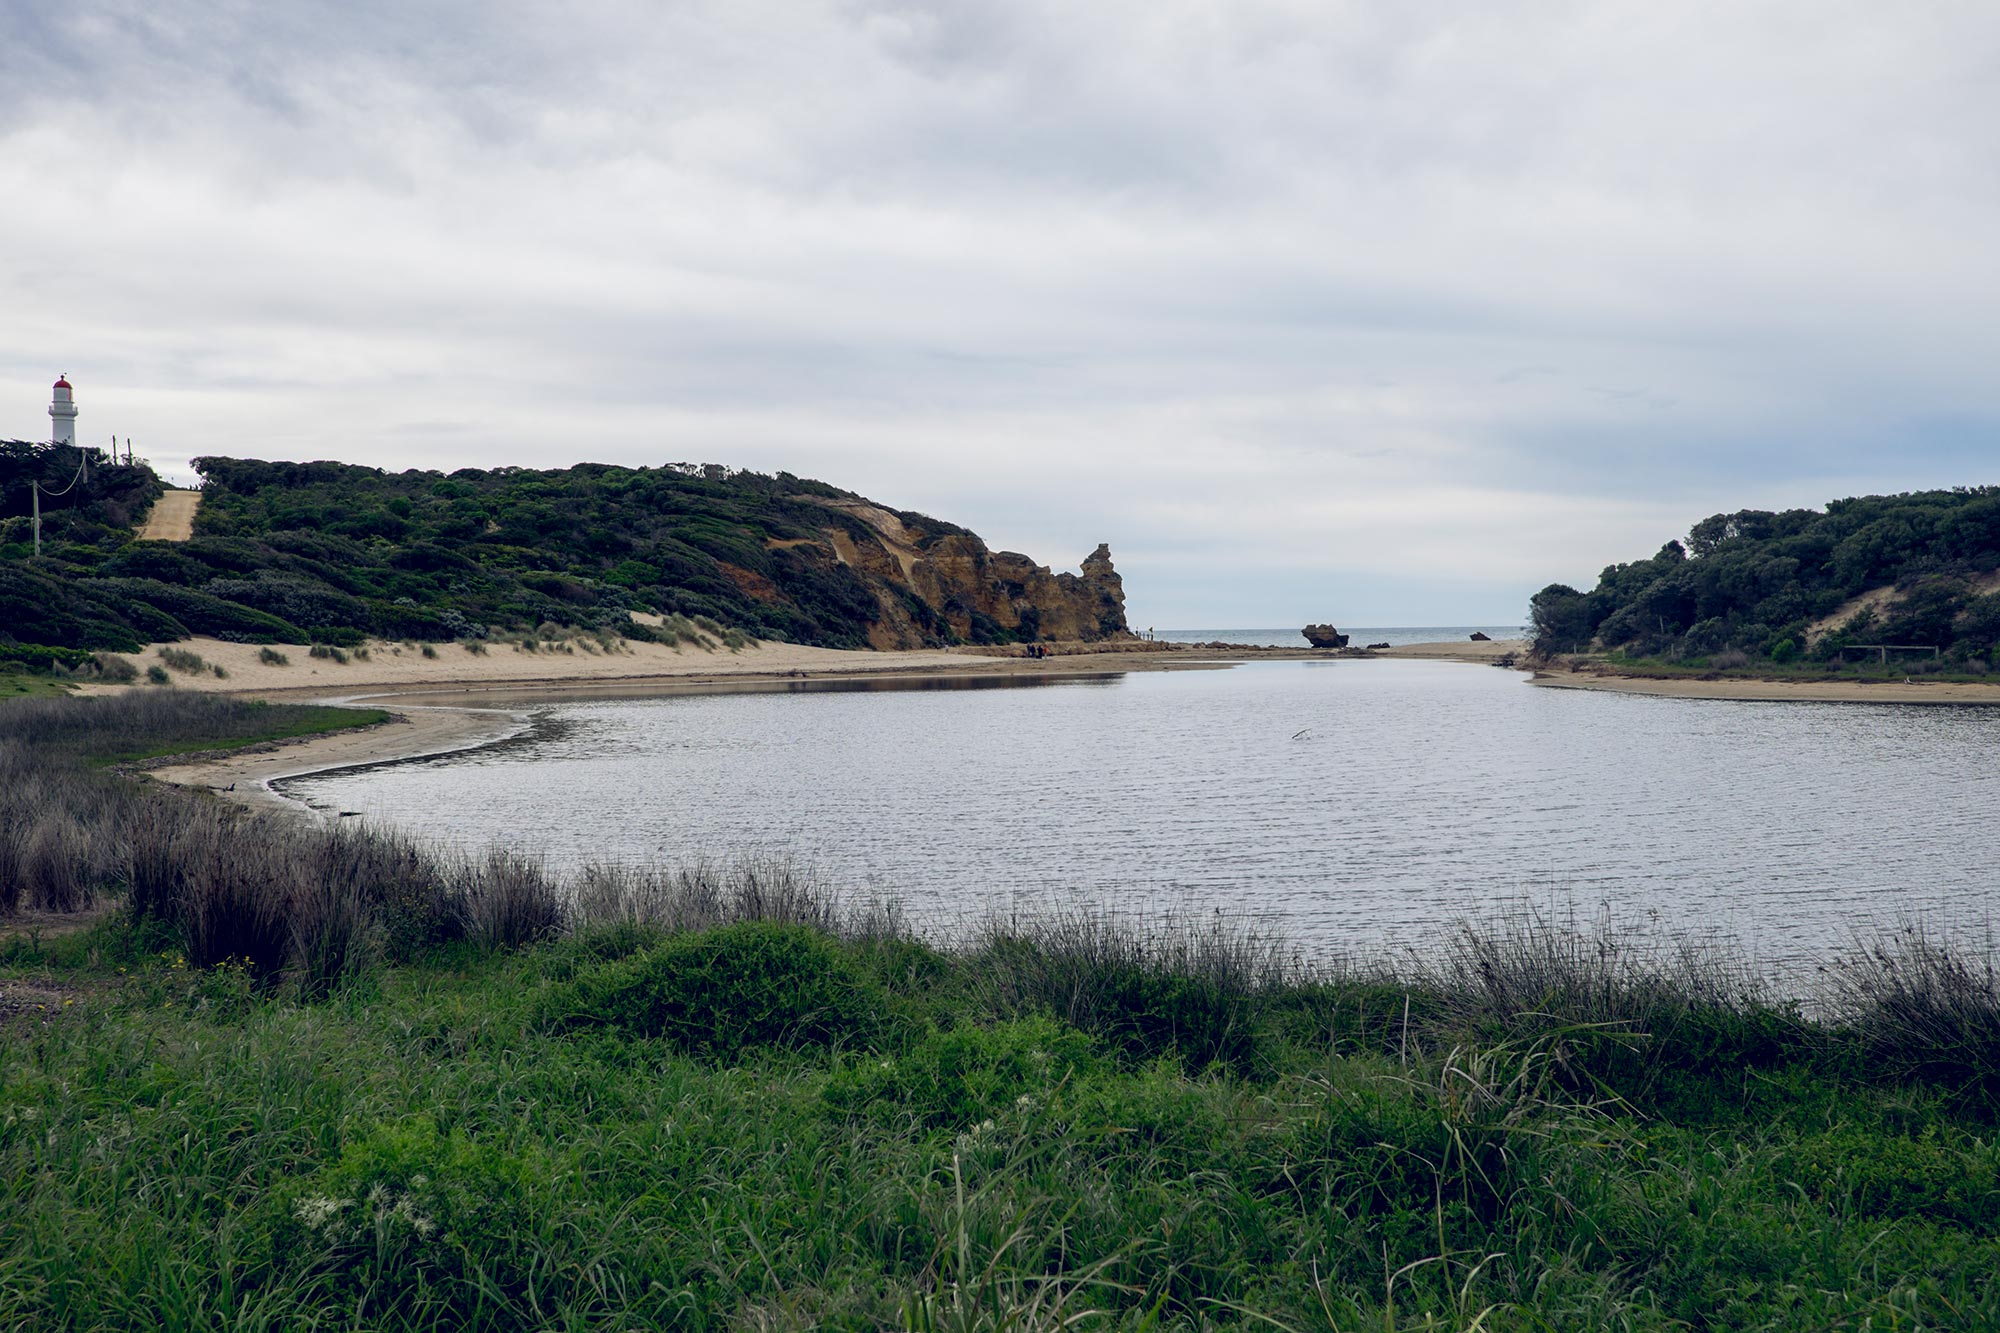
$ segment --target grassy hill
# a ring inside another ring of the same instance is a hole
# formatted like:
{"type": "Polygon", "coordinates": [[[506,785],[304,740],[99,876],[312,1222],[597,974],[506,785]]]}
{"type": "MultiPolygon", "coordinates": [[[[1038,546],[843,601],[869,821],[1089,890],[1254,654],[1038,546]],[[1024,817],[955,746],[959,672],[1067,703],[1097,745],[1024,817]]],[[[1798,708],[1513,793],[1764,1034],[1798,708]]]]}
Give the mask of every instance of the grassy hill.
{"type": "Polygon", "coordinates": [[[1535,646],[1544,653],[1607,649],[1637,656],[1688,659],[1731,653],[1782,663],[1801,658],[1834,661],[1849,644],[1866,642],[1934,647],[1946,665],[1990,667],[2000,626],[2000,486],[1833,500],[1824,510],[1746,511],[1715,515],[1694,525],[1685,541],[1670,541],[1651,559],[1609,566],[1589,593],[1561,584],[1548,585],[1530,601],[1535,646]]]}
{"type": "MultiPolygon", "coordinates": [[[[957,525],[881,506],[822,482],[700,465],[390,472],[334,462],[290,463],[209,457],[194,460],[206,486],[192,541],[135,542],[129,526],[161,488],[144,469],[104,469],[97,490],[46,524],[43,560],[28,560],[25,475],[8,487],[0,530],[0,642],[133,652],[142,642],[205,634],[238,641],[355,643],[368,636],[433,640],[493,636],[548,623],[651,637],[630,611],[706,617],[756,637],[833,647],[916,646],[1033,638],[1040,614],[1005,604],[1008,584],[991,573],[1006,562],[957,525]],[[898,577],[936,549],[957,575],[914,582],[898,577]],[[883,555],[885,528],[895,533],[895,560],[883,555]]],[[[43,446],[12,445],[7,458],[51,473],[61,467],[43,446]]]]}

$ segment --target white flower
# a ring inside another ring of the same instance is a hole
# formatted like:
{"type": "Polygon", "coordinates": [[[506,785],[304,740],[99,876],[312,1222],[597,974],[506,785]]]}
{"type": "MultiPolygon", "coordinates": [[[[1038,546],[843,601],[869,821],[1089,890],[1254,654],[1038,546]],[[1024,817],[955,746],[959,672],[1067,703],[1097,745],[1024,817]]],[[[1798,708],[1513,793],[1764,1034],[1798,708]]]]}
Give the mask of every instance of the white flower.
{"type": "Polygon", "coordinates": [[[295,1218],[310,1229],[319,1230],[325,1227],[336,1218],[340,1210],[351,1205],[352,1200],[335,1198],[327,1196],[305,1196],[295,1201],[293,1208],[295,1218]]]}

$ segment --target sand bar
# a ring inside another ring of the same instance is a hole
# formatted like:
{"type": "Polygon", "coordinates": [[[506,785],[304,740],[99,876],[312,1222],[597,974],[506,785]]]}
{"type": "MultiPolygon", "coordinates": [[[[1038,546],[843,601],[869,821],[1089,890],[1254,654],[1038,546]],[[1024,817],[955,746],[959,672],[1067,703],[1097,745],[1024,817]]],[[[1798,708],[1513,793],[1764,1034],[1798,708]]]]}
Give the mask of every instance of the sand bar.
{"type": "Polygon", "coordinates": [[[302,806],[272,790],[269,784],[280,779],[336,769],[475,748],[519,733],[529,725],[525,717],[508,709],[441,707],[399,709],[388,722],[376,726],[303,738],[228,756],[150,769],[151,778],[184,786],[209,789],[253,808],[300,810],[302,806]]]}

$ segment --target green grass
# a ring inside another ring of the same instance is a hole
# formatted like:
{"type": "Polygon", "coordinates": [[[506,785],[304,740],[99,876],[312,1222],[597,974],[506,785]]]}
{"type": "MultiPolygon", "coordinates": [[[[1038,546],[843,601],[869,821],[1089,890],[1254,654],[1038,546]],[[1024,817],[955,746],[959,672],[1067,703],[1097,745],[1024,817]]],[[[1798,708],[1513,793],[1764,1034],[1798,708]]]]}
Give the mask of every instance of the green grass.
{"type": "Polygon", "coordinates": [[[191,971],[170,946],[109,924],[81,937],[0,947],[0,976],[74,1002],[6,1019],[0,1103],[0,1328],[1040,1327],[1096,1310],[1106,1326],[1384,1329],[1975,1328],[2000,1322],[2000,1160],[1990,1116],[1928,1084],[1868,1081],[1808,1041],[1687,1071],[1670,1103],[1635,1096],[1637,1083],[1565,1091],[1580,1033],[1482,1037],[1449,1024],[1445,996],[1409,991],[1419,1033],[1342,1017],[1389,1006],[1368,985],[1335,981],[1271,993],[1259,1006],[1260,1059],[1246,1073],[1142,1056],[1048,1016],[1003,1017],[991,1008],[993,955],[822,940],[801,944],[882,1021],[841,1026],[780,1023],[726,1048],[647,1021],[573,1022],[578,996],[628,996],[637,981],[731,989],[701,937],[602,931],[523,951],[377,969],[321,1005],[256,991],[239,971],[191,971]]]}
{"type": "Polygon", "coordinates": [[[267,714],[252,712],[248,730],[230,728],[176,737],[170,741],[155,742],[103,751],[93,756],[94,762],[105,765],[139,762],[195,752],[236,749],[269,742],[311,736],[380,724],[391,715],[385,710],[309,705],[286,705],[267,714]]]}
{"type": "Polygon", "coordinates": [[[51,676],[39,674],[0,672],[0,702],[15,698],[38,697],[68,694],[72,688],[66,683],[51,676]]]}

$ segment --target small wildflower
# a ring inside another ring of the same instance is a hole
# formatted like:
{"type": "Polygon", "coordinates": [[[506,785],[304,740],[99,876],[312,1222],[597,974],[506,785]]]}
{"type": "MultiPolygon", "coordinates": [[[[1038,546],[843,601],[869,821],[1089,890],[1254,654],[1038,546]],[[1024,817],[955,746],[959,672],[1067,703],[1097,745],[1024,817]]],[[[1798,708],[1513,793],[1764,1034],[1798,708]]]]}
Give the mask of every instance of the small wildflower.
{"type": "Polygon", "coordinates": [[[295,1201],[293,1207],[294,1217],[310,1229],[319,1230],[323,1228],[337,1216],[340,1210],[350,1206],[352,1200],[335,1198],[327,1196],[305,1196],[295,1201]]]}

